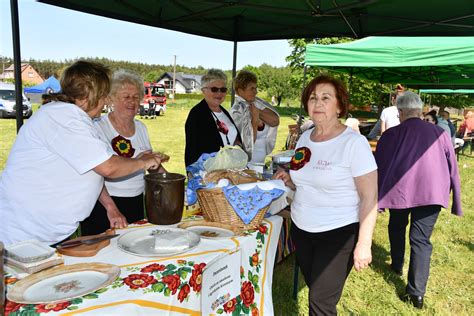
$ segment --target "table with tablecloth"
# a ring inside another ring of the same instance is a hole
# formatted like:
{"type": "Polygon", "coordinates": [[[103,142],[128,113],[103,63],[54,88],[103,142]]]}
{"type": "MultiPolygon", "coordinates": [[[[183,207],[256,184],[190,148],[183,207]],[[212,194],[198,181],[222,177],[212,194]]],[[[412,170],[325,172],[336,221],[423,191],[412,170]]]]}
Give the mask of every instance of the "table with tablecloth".
{"type": "MultiPolygon", "coordinates": [[[[117,239],[111,240],[111,244],[92,257],[74,257],[64,256],[65,264],[96,262],[115,264],[121,268],[121,274],[111,285],[81,297],[55,304],[18,304],[8,301],[5,306],[6,315],[62,315],[201,315],[201,297],[200,297],[203,268],[223,253],[230,252],[237,248],[241,248],[241,294],[217,308],[216,313],[225,314],[273,315],[272,283],[275,254],[283,219],[279,216],[272,216],[265,219],[257,229],[249,231],[243,235],[224,239],[202,239],[197,247],[186,253],[165,258],[155,257],[139,257],[121,251],[117,246],[117,239]]],[[[122,234],[132,230],[151,226],[144,221],[117,232],[122,234]]],[[[12,286],[15,280],[7,277],[7,283],[12,286]]]]}

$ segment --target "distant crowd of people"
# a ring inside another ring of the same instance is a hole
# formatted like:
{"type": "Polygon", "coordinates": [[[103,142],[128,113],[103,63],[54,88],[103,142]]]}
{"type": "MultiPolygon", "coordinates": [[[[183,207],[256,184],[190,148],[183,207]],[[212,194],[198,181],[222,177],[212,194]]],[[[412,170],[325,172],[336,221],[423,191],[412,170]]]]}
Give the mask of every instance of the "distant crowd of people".
{"type": "MultiPolygon", "coordinates": [[[[464,119],[457,131],[455,124],[451,121],[449,112],[445,110],[436,111],[435,109],[420,114],[424,120],[440,127],[448,134],[451,139],[453,146],[456,148],[465,146],[463,138],[468,137],[472,137],[474,134],[474,111],[467,111],[465,114],[464,119]]],[[[396,105],[396,100],[398,96],[404,93],[405,89],[404,87],[398,84],[395,90],[391,95],[391,105],[383,110],[378,121],[367,135],[368,140],[377,139],[388,129],[400,124],[399,114],[396,105]]],[[[348,119],[346,125],[350,126],[354,126],[354,123],[348,119]]]]}

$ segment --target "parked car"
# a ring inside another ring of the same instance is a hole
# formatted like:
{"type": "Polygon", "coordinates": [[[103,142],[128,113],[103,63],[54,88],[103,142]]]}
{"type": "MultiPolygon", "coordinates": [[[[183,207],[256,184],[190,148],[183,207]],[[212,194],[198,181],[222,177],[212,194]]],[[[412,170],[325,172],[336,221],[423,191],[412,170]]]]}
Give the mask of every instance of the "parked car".
{"type": "MultiPolygon", "coordinates": [[[[16,95],[15,88],[14,84],[0,83],[0,118],[16,117],[16,95]]],[[[23,117],[27,118],[31,117],[32,113],[32,107],[30,102],[28,98],[22,93],[23,100],[23,104],[22,108],[23,112],[23,117]]]]}

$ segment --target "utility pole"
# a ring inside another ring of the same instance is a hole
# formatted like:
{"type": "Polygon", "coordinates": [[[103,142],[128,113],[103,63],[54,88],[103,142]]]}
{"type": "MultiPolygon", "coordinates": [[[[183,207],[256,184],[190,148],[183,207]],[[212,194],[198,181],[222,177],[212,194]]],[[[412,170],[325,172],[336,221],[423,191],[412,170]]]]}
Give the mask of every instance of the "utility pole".
{"type": "Polygon", "coordinates": [[[174,55],[173,73],[173,90],[172,99],[172,103],[175,103],[176,84],[176,55],[174,55]]]}

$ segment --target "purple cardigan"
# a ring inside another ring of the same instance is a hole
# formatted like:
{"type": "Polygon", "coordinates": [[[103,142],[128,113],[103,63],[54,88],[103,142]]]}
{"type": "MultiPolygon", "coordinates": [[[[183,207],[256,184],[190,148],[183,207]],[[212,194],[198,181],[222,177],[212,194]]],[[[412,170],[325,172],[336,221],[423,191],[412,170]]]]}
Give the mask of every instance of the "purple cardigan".
{"type": "Polygon", "coordinates": [[[441,205],[444,209],[448,207],[451,189],[453,193],[452,213],[461,216],[462,212],[460,196],[460,181],[455,153],[449,136],[442,128],[417,118],[411,118],[404,121],[399,125],[391,128],[384,132],[377,145],[375,156],[378,167],[378,198],[379,208],[404,209],[428,205],[441,205]]]}

